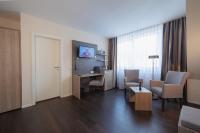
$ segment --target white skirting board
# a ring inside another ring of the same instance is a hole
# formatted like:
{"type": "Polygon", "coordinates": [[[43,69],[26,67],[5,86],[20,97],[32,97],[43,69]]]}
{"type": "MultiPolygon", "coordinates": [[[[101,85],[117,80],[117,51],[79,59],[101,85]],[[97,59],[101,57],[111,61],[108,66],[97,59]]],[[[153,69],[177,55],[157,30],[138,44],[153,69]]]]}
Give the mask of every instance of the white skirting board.
{"type": "MultiPolygon", "coordinates": [[[[30,104],[22,105],[21,109],[22,108],[27,108],[35,105],[35,103],[30,104]]],[[[71,94],[61,96],[60,98],[63,98],[67,97],[72,96],[72,93],[69,93],[71,94]]]]}

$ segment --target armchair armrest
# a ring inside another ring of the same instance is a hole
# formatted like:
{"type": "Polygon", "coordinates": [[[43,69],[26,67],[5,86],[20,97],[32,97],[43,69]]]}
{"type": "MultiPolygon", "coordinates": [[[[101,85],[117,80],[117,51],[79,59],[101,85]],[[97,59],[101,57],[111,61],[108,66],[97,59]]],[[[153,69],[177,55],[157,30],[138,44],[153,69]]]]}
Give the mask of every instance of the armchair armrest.
{"type": "Polygon", "coordinates": [[[127,81],[127,77],[124,77],[124,83],[128,82],[127,81]]]}
{"type": "Polygon", "coordinates": [[[183,96],[183,91],[181,85],[177,84],[164,84],[163,88],[163,92],[162,97],[165,98],[182,98],[183,96]]]}
{"type": "Polygon", "coordinates": [[[163,87],[164,83],[164,81],[156,80],[150,80],[150,88],[153,87],[163,87]]]}
{"type": "Polygon", "coordinates": [[[128,78],[124,77],[124,87],[127,88],[126,82],[127,84],[127,79],[128,78]]]}
{"type": "Polygon", "coordinates": [[[125,88],[129,87],[131,86],[126,84],[128,83],[132,83],[130,82],[134,83],[138,83],[141,82],[141,85],[143,85],[143,79],[139,79],[132,81],[128,81],[128,80],[125,76],[124,78],[124,84],[125,88]]]}

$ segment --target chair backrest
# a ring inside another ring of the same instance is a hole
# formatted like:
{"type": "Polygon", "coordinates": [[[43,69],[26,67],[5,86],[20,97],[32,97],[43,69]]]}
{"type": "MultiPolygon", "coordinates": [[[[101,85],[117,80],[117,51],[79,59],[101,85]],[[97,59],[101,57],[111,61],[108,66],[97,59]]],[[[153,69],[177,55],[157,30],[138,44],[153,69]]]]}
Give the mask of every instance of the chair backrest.
{"type": "Polygon", "coordinates": [[[137,69],[125,69],[124,72],[125,76],[127,80],[127,82],[136,81],[140,80],[139,79],[139,70],[137,69]]]}
{"type": "Polygon", "coordinates": [[[186,81],[189,76],[189,73],[187,72],[182,72],[172,71],[168,71],[168,74],[167,72],[165,83],[168,84],[178,84],[182,86],[183,87],[184,86],[186,81]]]}

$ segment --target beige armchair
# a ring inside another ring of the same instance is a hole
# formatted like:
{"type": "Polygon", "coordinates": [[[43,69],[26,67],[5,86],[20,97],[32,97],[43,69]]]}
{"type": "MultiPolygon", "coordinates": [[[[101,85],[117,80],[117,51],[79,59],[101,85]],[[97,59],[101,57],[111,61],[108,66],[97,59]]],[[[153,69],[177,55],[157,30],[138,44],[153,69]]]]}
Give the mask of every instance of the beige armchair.
{"type": "Polygon", "coordinates": [[[135,69],[125,69],[124,72],[125,77],[124,80],[125,92],[125,96],[126,98],[127,90],[128,89],[131,87],[139,86],[139,82],[141,82],[141,84],[143,84],[143,80],[139,78],[139,70],[135,69]]]}
{"type": "Polygon", "coordinates": [[[180,100],[180,104],[181,103],[183,96],[183,89],[187,79],[189,77],[189,73],[187,72],[183,72],[169,71],[167,74],[166,79],[165,81],[151,80],[150,82],[150,86],[152,93],[157,95],[158,96],[162,99],[162,109],[164,112],[165,100],[165,99],[176,98],[177,98],[180,100]]]}

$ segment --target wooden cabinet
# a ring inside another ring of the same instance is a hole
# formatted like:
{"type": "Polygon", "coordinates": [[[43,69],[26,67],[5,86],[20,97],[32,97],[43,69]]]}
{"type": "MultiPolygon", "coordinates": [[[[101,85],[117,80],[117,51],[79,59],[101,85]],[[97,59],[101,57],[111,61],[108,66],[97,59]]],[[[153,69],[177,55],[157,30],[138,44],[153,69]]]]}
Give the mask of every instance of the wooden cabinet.
{"type": "Polygon", "coordinates": [[[16,30],[13,30],[4,28],[0,28],[0,113],[8,111],[22,107],[21,106],[21,70],[20,51],[20,31],[16,30]]]}
{"type": "Polygon", "coordinates": [[[113,71],[111,70],[105,70],[104,74],[105,80],[104,87],[104,91],[108,90],[113,89],[113,71]]]}

